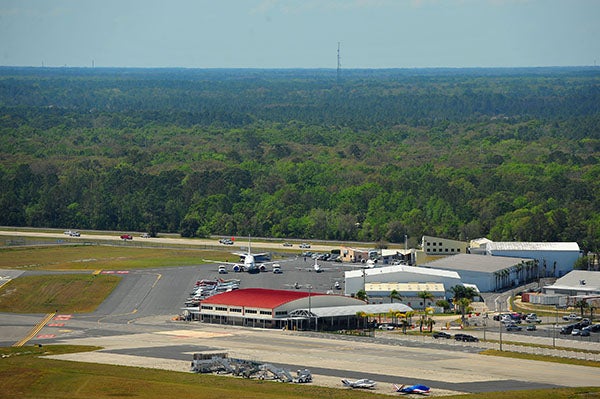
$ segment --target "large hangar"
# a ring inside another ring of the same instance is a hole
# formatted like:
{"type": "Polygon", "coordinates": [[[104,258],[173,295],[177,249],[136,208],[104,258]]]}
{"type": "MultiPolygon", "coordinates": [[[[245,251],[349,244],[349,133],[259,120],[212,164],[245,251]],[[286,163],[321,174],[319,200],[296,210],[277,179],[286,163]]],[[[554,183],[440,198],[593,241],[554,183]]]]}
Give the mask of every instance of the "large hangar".
{"type": "MultiPolygon", "coordinates": [[[[332,295],[302,291],[280,290],[256,288],[246,288],[215,295],[202,301],[197,316],[203,322],[254,327],[271,328],[306,329],[318,329],[321,312],[317,309],[326,308],[342,308],[350,306],[367,306],[364,302],[355,298],[339,295],[332,295]],[[304,310],[303,314],[293,311],[304,310]]],[[[335,312],[329,311],[327,320],[322,322],[321,326],[334,329],[343,328],[354,328],[357,324],[356,312],[350,315],[342,311],[335,312]]]]}
{"type": "Polygon", "coordinates": [[[354,270],[345,272],[345,295],[355,296],[362,288],[366,291],[370,303],[381,303],[390,302],[390,295],[393,290],[401,296],[404,303],[408,303],[411,308],[421,308],[429,306],[438,300],[446,297],[449,289],[454,286],[463,284],[460,276],[457,272],[452,271],[402,265],[389,266],[354,270]],[[429,303],[423,303],[418,294],[424,291],[431,292],[435,298],[429,303]]]}
{"type": "Polygon", "coordinates": [[[538,278],[538,270],[533,260],[526,258],[518,258],[499,256],[492,256],[468,254],[457,254],[433,261],[422,265],[423,268],[440,269],[447,271],[453,271],[459,274],[463,283],[476,285],[480,292],[489,292],[501,290],[515,286],[534,280],[538,278]]]}
{"type": "Polygon", "coordinates": [[[514,257],[534,259],[539,266],[540,277],[560,277],[573,270],[574,264],[581,255],[580,248],[576,242],[494,242],[490,240],[479,242],[477,246],[472,246],[471,253],[482,253],[496,257],[514,257]]]}

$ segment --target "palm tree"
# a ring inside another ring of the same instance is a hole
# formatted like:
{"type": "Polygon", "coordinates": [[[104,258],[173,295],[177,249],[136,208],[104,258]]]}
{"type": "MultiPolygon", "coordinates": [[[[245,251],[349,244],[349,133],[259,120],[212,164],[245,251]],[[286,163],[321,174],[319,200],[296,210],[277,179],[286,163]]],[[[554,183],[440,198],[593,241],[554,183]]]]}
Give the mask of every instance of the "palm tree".
{"type": "Polygon", "coordinates": [[[578,300],[574,305],[574,307],[579,308],[580,308],[581,312],[581,316],[583,319],[584,315],[584,309],[589,308],[589,304],[584,300],[578,300]]]}
{"type": "Polygon", "coordinates": [[[362,289],[358,291],[355,296],[356,298],[363,301],[368,302],[368,297],[366,291],[363,289],[362,289]]]}
{"type": "Polygon", "coordinates": [[[429,332],[432,332],[433,326],[435,324],[435,320],[431,319],[433,318],[428,318],[427,323],[427,325],[429,332]]]}
{"type": "MultiPolygon", "coordinates": [[[[363,327],[367,326],[366,325],[365,319],[367,315],[366,313],[362,311],[357,311],[359,312],[356,312],[357,319],[360,320],[362,319],[363,321],[363,327]]],[[[360,325],[356,326],[359,328],[360,328],[360,325]]]]}
{"type": "Polygon", "coordinates": [[[467,298],[460,298],[454,301],[454,304],[458,306],[461,312],[461,323],[463,323],[464,325],[466,311],[470,304],[471,304],[471,300],[467,298]]]}
{"type": "Polygon", "coordinates": [[[466,298],[472,301],[474,297],[478,296],[480,294],[472,287],[466,287],[463,285],[458,285],[451,287],[450,290],[453,294],[454,298],[454,300],[457,300],[462,298],[466,298]]]}
{"type": "Polygon", "coordinates": [[[418,295],[419,298],[423,299],[423,304],[424,308],[427,307],[427,300],[432,300],[435,298],[433,294],[432,293],[425,290],[426,291],[419,292],[418,295]]]}
{"type": "Polygon", "coordinates": [[[401,296],[398,292],[398,291],[394,289],[394,290],[391,291],[389,295],[390,299],[390,303],[393,303],[394,301],[395,300],[402,301],[402,297],[401,296]]]}

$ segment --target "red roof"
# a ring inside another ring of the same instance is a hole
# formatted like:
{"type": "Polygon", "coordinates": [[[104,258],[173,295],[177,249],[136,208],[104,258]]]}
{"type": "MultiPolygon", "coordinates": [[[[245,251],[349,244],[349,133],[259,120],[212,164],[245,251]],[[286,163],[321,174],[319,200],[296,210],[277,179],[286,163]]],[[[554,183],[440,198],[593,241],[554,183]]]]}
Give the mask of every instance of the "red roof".
{"type": "MultiPolygon", "coordinates": [[[[309,296],[309,292],[285,290],[280,290],[256,288],[248,288],[246,289],[240,289],[215,295],[203,300],[202,304],[224,305],[233,306],[239,306],[255,308],[262,308],[273,309],[286,303],[299,299],[305,298],[309,296]]],[[[310,293],[311,296],[320,296],[326,294],[314,293],[310,293]]]]}

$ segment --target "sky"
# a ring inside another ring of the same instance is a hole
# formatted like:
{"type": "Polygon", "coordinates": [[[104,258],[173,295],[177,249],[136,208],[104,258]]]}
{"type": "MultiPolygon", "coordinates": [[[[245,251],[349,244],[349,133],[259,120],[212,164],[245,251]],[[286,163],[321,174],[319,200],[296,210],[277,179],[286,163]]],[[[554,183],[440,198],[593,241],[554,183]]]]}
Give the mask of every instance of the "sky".
{"type": "Polygon", "coordinates": [[[600,0],[0,0],[0,65],[8,66],[243,68],[336,68],[339,42],[341,68],[501,67],[581,66],[600,65],[600,0]]]}

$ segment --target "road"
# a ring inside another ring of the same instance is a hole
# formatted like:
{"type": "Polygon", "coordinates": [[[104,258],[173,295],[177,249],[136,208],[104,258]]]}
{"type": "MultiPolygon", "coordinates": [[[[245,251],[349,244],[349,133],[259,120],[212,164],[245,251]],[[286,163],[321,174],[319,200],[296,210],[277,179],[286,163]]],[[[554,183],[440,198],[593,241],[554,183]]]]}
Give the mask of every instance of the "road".
{"type": "MultiPolygon", "coordinates": [[[[236,251],[246,250],[248,246],[248,238],[239,238],[234,241],[233,245],[227,245],[219,244],[217,239],[166,237],[144,238],[137,236],[133,236],[133,240],[127,242],[133,245],[142,245],[149,244],[153,245],[160,244],[166,246],[186,246],[202,248],[213,247],[236,251]]],[[[22,231],[0,230],[0,236],[10,237],[15,236],[27,238],[33,238],[54,239],[76,243],[77,242],[104,241],[102,242],[122,242],[119,233],[109,234],[98,233],[90,234],[82,232],[80,237],[71,237],[59,232],[54,233],[48,232],[22,231]]],[[[262,240],[251,241],[253,250],[264,249],[278,251],[301,250],[296,242],[292,248],[284,247],[281,242],[274,242],[262,240]]],[[[333,249],[339,249],[340,245],[316,244],[311,244],[310,251],[324,252],[328,252],[333,249]]]]}

